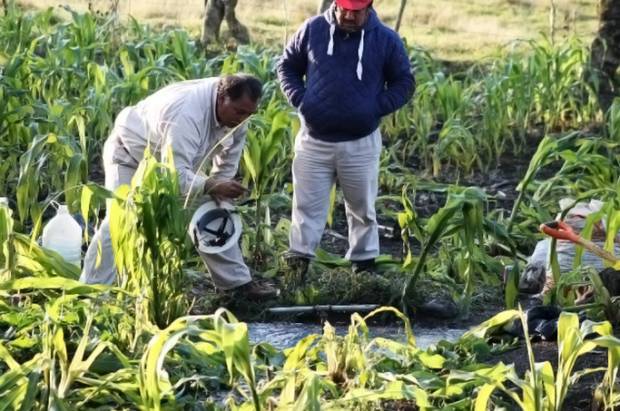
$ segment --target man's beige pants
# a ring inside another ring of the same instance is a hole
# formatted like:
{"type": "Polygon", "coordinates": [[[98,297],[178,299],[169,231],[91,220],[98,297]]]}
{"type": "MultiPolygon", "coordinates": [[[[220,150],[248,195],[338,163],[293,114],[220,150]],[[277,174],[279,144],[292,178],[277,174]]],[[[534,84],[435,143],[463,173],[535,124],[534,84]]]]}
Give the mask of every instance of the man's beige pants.
{"type": "Polygon", "coordinates": [[[345,257],[350,260],[365,260],[379,256],[379,240],[375,209],[378,186],[379,159],[382,145],[380,133],[378,129],[366,137],[351,141],[339,142],[327,142],[310,137],[302,127],[296,139],[295,154],[292,167],[294,192],[293,197],[292,222],[289,238],[289,255],[314,257],[316,248],[319,244],[326,223],[329,206],[330,190],[337,180],[343,192],[348,228],[348,236],[349,248],[345,257]]]}
{"type": "MultiPolygon", "coordinates": [[[[116,269],[109,227],[109,213],[104,219],[93,237],[86,253],[80,281],[90,284],[112,284],[116,277],[116,269]],[[98,252],[101,252],[99,265],[97,265],[98,252]]],[[[248,268],[245,264],[239,247],[236,243],[234,246],[219,254],[206,254],[197,250],[205,264],[217,288],[223,290],[235,288],[251,281],[251,276],[248,268]]],[[[119,149],[118,143],[112,138],[105,142],[103,158],[105,177],[105,186],[108,190],[112,191],[124,184],[129,184],[137,168],[114,163],[114,152],[119,149]]]]}

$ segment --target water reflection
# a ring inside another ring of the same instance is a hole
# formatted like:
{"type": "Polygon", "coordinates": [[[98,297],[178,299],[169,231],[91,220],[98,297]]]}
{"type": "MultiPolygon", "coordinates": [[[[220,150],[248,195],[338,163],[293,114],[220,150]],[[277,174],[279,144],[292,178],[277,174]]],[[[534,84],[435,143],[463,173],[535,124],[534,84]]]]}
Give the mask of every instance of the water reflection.
{"type": "MultiPolygon", "coordinates": [[[[270,323],[248,323],[250,339],[252,343],[267,342],[277,348],[281,349],[291,347],[304,337],[311,334],[322,334],[322,326],[317,324],[280,322],[274,322],[270,323]]],[[[425,348],[442,340],[455,341],[468,329],[438,328],[427,328],[414,326],[413,329],[417,344],[420,348],[425,348]]],[[[389,326],[369,326],[371,338],[376,337],[385,337],[393,340],[404,341],[405,339],[404,330],[402,326],[391,325],[389,326]]],[[[348,326],[344,325],[335,326],[338,335],[344,335],[348,330],[348,326]]]]}

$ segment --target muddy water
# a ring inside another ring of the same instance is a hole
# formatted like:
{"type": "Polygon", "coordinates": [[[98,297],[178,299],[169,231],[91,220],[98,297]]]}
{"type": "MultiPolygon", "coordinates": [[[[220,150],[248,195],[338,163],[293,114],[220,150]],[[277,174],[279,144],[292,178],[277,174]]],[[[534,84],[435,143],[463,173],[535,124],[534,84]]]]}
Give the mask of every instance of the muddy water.
{"type": "MultiPolygon", "coordinates": [[[[271,323],[248,323],[250,339],[252,343],[267,342],[279,349],[287,348],[295,345],[299,340],[308,335],[313,334],[322,334],[322,326],[317,324],[281,322],[273,322],[271,323]]],[[[418,327],[414,326],[413,330],[417,345],[423,349],[441,340],[456,341],[467,329],[444,328],[442,327],[432,328],[418,327]]],[[[401,326],[393,325],[387,326],[369,326],[370,337],[384,337],[400,341],[405,341],[404,329],[401,326]]],[[[344,325],[335,326],[338,335],[343,335],[347,333],[348,326],[344,325]]]]}

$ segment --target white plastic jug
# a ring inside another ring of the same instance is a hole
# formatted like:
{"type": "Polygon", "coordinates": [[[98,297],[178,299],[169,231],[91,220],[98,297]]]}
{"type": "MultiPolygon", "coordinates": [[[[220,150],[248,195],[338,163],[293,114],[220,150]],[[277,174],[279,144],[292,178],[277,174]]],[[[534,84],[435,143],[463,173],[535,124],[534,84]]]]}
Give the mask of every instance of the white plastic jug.
{"type": "Polygon", "coordinates": [[[60,205],[55,216],[47,223],[43,230],[42,237],[42,243],[43,247],[53,250],[60,254],[65,260],[80,267],[81,263],[82,228],[69,213],[66,205],[60,205]]]}

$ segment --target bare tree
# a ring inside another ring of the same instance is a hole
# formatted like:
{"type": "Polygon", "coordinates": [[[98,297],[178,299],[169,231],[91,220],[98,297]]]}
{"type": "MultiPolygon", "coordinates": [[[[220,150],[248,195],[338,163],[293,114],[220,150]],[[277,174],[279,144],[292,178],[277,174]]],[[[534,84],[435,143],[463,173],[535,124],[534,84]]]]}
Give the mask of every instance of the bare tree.
{"type": "Polygon", "coordinates": [[[618,95],[617,71],[620,65],[620,0],[600,0],[599,7],[599,27],[596,38],[592,42],[589,63],[585,75],[586,80],[590,82],[596,89],[600,106],[605,112],[609,109],[613,101],[614,97],[618,95]]]}
{"type": "Polygon", "coordinates": [[[401,2],[397,19],[395,26],[395,31],[397,32],[399,31],[402,20],[402,19],[407,2],[407,0],[401,0],[401,2]]]}
{"type": "Polygon", "coordinates": [[[223,20],[225,20],[232,36],[241,44],[245,44],[249,43],[249,30],[242,24],[238,20],[235,13],[235,9],[237,5],[237,0],[205,0],[205,11],[203,21],[203,26],[201,40],[203,46],[220,40],[220,30],[223,20]]]}

